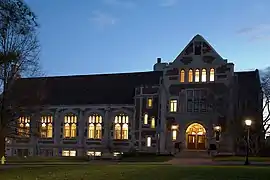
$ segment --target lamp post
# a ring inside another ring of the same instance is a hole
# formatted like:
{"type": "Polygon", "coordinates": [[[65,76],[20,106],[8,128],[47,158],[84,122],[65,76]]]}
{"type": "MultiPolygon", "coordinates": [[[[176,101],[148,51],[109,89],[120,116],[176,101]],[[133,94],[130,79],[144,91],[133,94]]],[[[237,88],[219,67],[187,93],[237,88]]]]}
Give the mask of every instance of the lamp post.
{"type": "Polygon", "coordinates": [[[214,127],[215,133],[216,148],[216,153],[220,152],[219,151],[219,145],[220,137],[221,127],[222,126],[218,125],[214,127]]]}
{"type": "Polygon", "coordinates": [[[245,122],[245,124],[247,128],[247,142],[246,151],[246,155],[245,164],[243,165],[249,165],[250,164],[249,161],[248,157],[249,155],[249,145],[250,131],[250,127],[252,123],[252,120],[248,119],[246,119],[245,122]]]}

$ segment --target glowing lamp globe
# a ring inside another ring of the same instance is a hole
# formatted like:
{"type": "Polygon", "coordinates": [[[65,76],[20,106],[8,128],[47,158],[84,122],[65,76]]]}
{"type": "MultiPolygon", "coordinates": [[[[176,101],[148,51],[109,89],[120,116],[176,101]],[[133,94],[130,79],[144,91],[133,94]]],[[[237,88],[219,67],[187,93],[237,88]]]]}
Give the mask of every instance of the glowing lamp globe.
{"type": "Polygon", "coordinates": [[[245,125],[247,126],[251,126],[252,122],[253,121],[248,119],[246,120],[245,121],[245,125]]]}

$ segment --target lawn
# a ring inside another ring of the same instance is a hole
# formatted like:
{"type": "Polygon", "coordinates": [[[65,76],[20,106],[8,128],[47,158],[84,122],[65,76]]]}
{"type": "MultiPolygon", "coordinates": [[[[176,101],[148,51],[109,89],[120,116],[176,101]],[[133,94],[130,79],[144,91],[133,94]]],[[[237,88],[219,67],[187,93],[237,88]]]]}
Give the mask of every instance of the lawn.
{"type": "Polygon", "coordinates": [[[140,165],[105,165],[71,166],[40,167],[30,168],[16,168],[4,169],[0,170],[0,179],[7,180],[51,180],[101,180],[105,179],[116,180],[164,180],[176,179],[201,180],[237,180],[242,179],[249,180],[268,180],[270,175],[270,168],[264,167],[242,167],[238,166],[230,167],[215,167],[211,166],[193,167],[188,167],[169,165],[140,165]]]}
{"type": "MultiPolygon", "coordinates": [[[[215,161],[243,161],[243,162],[245,161],[245,157],[237,156],[228,156],[226,157],[216,157],[212,159],[215,161]]],[[[270,157],[249,157],[249,159],[252,163],[252,161],[255,162],[269,162],[270,164],[270,157]]]]}
{"type": "MultiPolygon", "coordinates": [[[[86,157],[29,157],[25,158],[21,157],[8,157],[6,158],[6,162],[7,164],[22,163],[32,163],[51,164],[49,163],[61,164],[76,163],[80,163],[85,162],[85,163],[89,162],[88,158],[86,157]]],[[[117,161],[124,162],[164,162],[169,160],[173,158],[173,156],[156,156],[151,155],[153,156],[138,156],[124,157],[117,161]]]]}
{"type": "Polygon", "coordinates": [[[87,161],[87,158],[81,157],[25,157],[27,158],[19,157],[8,157],[6,158],[6,162],[7,164],[18,163],[61,163],[70,162],[68,163],[77,162],[82,162],[87,161]]]}

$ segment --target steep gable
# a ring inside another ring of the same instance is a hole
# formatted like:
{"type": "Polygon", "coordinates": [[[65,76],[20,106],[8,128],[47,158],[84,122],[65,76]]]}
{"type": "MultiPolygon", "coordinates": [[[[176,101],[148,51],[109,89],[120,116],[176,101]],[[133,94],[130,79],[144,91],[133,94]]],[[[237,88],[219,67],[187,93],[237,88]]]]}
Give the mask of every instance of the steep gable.
{"type": "Polygon", "coordinates": [[[196,36],[192,38],[192,39],[179,55],[176,57],[173,63],[177,63],[178,64],[180,62],[185,65],[187,65],[191,63],[196,59],[200,58],[203,62],[207,64],[211,64],[215,62],[214,61],[218,63],[219,64],[223,64],[225,61],[223,59],[207,41],[200,35],[196,35],[196,36]]]}

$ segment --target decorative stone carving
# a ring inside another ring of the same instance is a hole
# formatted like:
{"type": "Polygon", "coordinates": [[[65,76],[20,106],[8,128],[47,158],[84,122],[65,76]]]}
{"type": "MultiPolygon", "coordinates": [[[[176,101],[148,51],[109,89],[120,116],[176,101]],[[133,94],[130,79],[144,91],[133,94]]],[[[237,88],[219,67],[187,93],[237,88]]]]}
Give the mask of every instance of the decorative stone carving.
{"type": "Polygon", "coordinates": [[[215,59],[213,56],[204,56],[203,58],[203,62],[208,64],[212,64],[215,59]]]}
{"type": "Polygon", "coordinates": [[[183,64],[187,65],[191,63],[193,61],[192,57],[182,57],[182,59],[180,60],[183,64]]]}
{"type": "Polygon", "coordinates": [[[211,53],[213,51],[211,47],[205,42],[203,42],[203,46],[202,51],[203,54],[211,53]]]}

